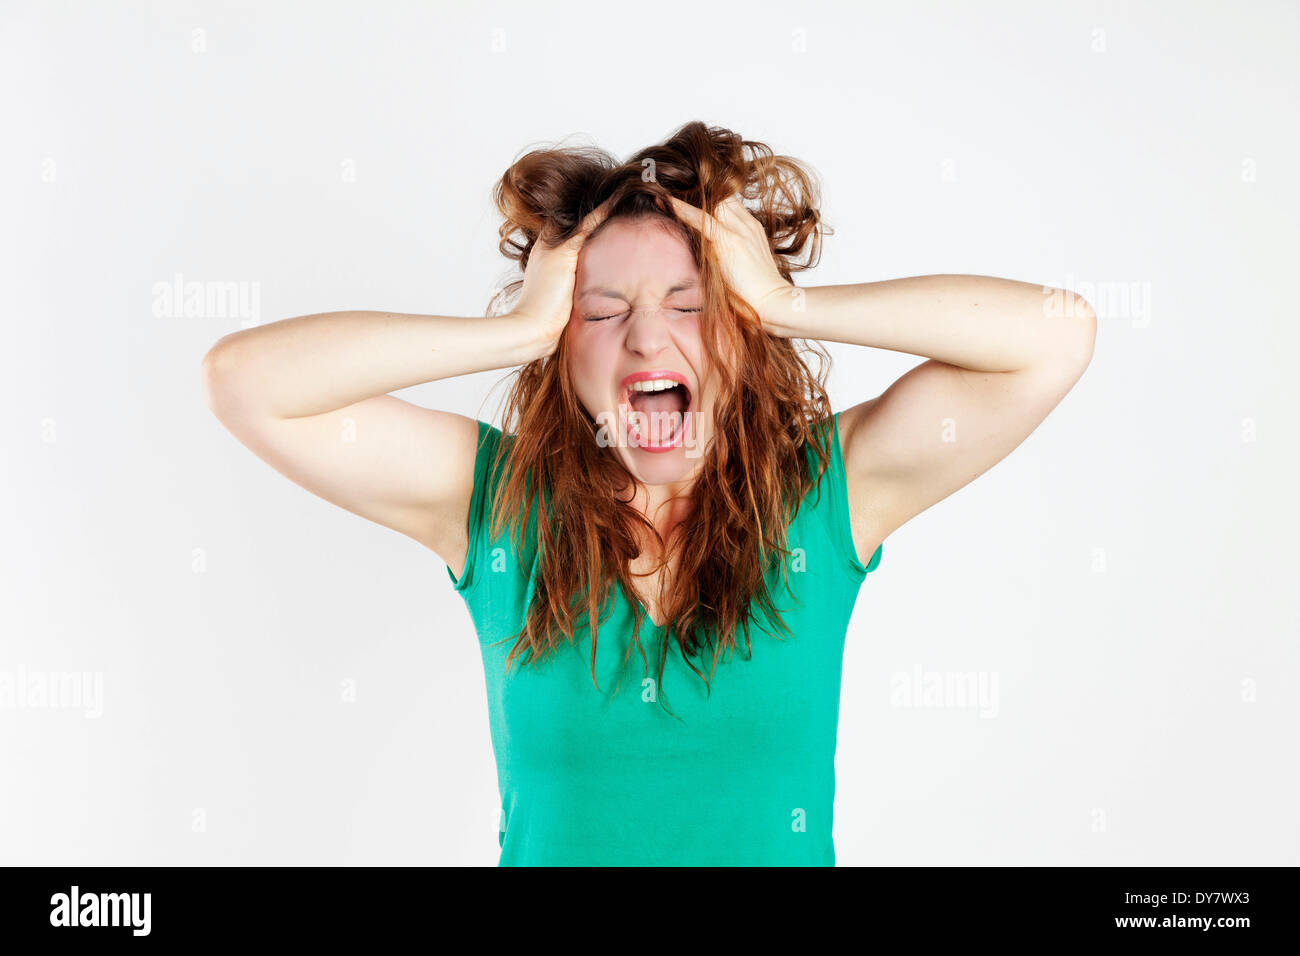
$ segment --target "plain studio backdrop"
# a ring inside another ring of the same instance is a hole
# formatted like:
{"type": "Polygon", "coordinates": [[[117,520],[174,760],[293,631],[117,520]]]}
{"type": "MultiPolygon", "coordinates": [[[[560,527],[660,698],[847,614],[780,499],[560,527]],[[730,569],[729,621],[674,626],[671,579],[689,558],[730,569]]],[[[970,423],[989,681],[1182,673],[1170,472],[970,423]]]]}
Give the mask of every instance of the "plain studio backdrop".
{"type": "MultiPolygon", "coordinates": [[[[433,552],[308,494],[241,447],[205,406],[198,372],[203,354],[223,333],[296,315],[354,309],[479,316],[512,267],[499,253],[490,188],[528,146],[593,143],[623,158],[693,119],[730,128],[815,168],[834,235],[800,285],[853,283],[932,273],[985,274],[1074,289],[1100,314],[1096,354],[1083,379],[1031,437],[993,470],[894,532],[861,590],[845,648],[834,829],[839,864],[1297,864],[1297,692],[1296,325],[1300,15],[1294,3],[840,4],[448,4],[6,3],[1,10],[3,253],[3,597],[0,610],[0,862],[26,864],[496,864],[498,802],[481,661],[468,613],[433,552]]],[[[835,409],[875,397],[921,357],[833,344],[835,409]]],[[[496,422],[505,370],[410,388],[402,398],[496,422]]]]}

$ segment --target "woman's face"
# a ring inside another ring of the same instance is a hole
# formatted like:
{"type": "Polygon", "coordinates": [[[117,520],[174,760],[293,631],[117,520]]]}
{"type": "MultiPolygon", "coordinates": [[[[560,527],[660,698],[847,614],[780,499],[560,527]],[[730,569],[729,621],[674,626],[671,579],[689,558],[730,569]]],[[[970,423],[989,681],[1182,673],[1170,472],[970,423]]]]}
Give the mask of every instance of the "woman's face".
{"type": "Polygon", "coordinates": [[[653,217],[636,221],[620,218],[608,222],[582,247],[577,266],[573,312],[566,330],[570,372],[579,399],[597,425],[597,440],[616,449],[633,475],[646,486],[683,481],[694,472],[711,438],[715,385],[701,337],[699,315],[703,302],[699,272],[686,241],[671,223],[653,217]],[[651,392],[646,382],[678,382],[675,387],[651,392]]]}

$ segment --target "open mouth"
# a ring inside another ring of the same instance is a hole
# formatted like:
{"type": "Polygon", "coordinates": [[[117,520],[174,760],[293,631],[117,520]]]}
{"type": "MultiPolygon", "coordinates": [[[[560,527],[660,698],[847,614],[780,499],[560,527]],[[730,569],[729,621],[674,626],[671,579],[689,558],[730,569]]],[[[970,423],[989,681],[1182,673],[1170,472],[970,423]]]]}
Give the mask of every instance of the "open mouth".
{"type": "Polygon", "coordinates": [[[687,416],[692,407],[693,397],[684,376],[669,370],[658,370],[651,372],[636,373],[625,378],[622,384],[622,406],[629,409],[627,433],[632,445],[647,451],[666,451],[680,446],[687,416]]]}

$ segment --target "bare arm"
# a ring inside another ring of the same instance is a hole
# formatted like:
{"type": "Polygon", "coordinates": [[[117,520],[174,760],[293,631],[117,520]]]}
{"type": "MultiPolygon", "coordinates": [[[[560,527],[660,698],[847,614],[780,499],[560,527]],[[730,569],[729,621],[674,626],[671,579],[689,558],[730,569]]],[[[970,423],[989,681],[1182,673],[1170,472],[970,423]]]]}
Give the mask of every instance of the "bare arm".
{"type": "Polygon", "coordinates": [[[506,317],[474,318],[377,312],[332,312],[292,318],[223,336],[203,358],[202,373],[207,404],[234,436],[279,472],[309,491],[356,514],[403,533],[437,553],[459,578],[465,564],[478,432],[477,421],[461,415],[423,408],[388,394],[421,383],[527,363],[552,354],[570,318],[577,259],[586,236],[605,218],[608,203],[595,210],[567,242],[533,246],[518,303],[506,317]]]}
{"type": "Polygon", "coordinates": [[[736,194],[719,203],[711,215],[674,197],[673,208],[717,249],[727,281],[755,310],[765,329],[780,337],[799,337],[887,349],[928,357],[880,395],[840,413],[840,439],[845,466],[854,540],[860,561],[866,562],[885,537],[912,517],[974,480],[1015,449],[1066,395],[1092,360],[1097,317],[1089,304],[1073,292],[1007,279],[970,275],[930,275],[848,285],[798,288],[780,274],[764,227],[736,194]]]}
{"type": "Polygon", "coordinates": [[[864,562],[886,536],[912,517],[966,485],[1008,455],[1046,418],[1081,376],[1092,358],[1097,318],[1088,303],[1074,293],[1013,280],[971,275],[930,275],[851,285],[781,289],[764,300],[759,315],[776,334],[871,346],[930,358],[906,373],[879,396],[845,410],[839,418],[856,545],[864,562]]]}
{"type": "Polygon", "coordinates": [[[1092,360],[1097,317],[1089,304],[1073,292],[1013,280],[973,275],[929,275],[857,284],[800,288],[780,275],[765,229],[737,193],[718,204],[711,215],[674,197],[673,208],[717,249],[728,282],[755,310],[765,329],[780,337],[798,337],[881,348],[928,357],[880,395],[840,413],[840,439],[845,466],[854,541],[861,561],[866,562],[886,536],[913,517],[975,479],[1015,449],[1067,394],[1092,360]]]}
{"type": "Polygon", "coordinates": [[[203,382],[209,407],[238,440],[282,474],[309,491],[349,511],[407,535],[436,552],[455,572],[463,566],[477,439],[477,421],[461,415],[424,408],[387,394],[419,383],[520,364],[540,355],[543,347],[533,324],[519,317],[471,318],[368,312],[335,312],[293,318],[229,334],[218,341],[203,359],[203,382]]]}

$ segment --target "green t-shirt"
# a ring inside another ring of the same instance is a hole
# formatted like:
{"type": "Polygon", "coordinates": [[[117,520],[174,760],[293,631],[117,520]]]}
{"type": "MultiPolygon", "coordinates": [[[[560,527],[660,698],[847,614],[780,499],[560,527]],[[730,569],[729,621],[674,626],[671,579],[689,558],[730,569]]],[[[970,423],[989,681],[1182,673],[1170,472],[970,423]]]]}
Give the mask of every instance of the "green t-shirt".
{"type": "MultiPolygon", "coordinates": [[[[447,570],[475,625],[482,655],[502,808],[499,865],[586,866],[834,866],[832,828],[835,754],[843,651],[847,625],[862,581],[881,561],[880,547],[864,568],[853,546],[837,415],[832,416],[831,462],[819,488],[812,488],[787,532],[789,592],[778,584],[771,595],[793,637],[781,636],[756,604],[749,628],[753,654],[746,660],[743,632],[735,650],[721,654],[710,691],[671,644],[663,677],[670,713],[656,697],[659,629],[646,615],[640,636],[650,670],[634,648],[626,664],[634,611],[615,584],[613,610],[598,630],[596,674],[601,690],[592,684],[590,636],[585,628],[540,665],[515,659],[507,676],[504,662],[533,595],[536,550],[527,534],[523,554],[517,554],[508,529],[494,541],[487,541],[491,496],[499,476],[487,474],[503,432],[480,421],[467,561],[459,580],[447,570]]],[[[707,676],[712,664],[712,647],[692,662],[707,676]]]]}

